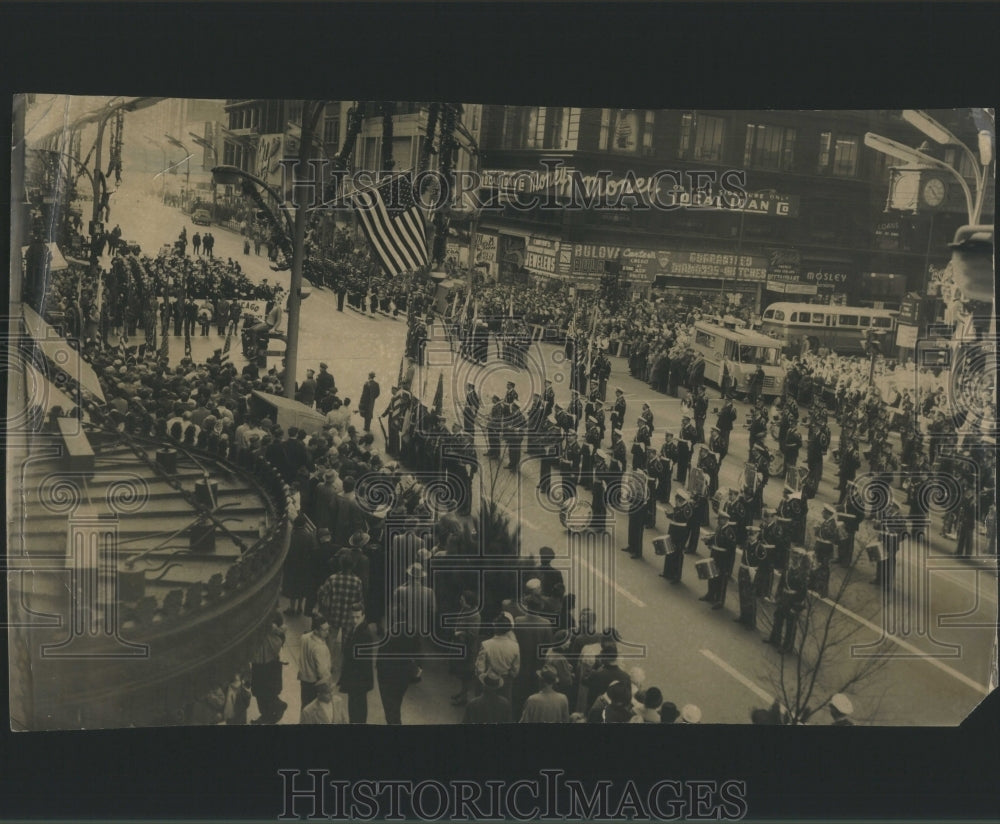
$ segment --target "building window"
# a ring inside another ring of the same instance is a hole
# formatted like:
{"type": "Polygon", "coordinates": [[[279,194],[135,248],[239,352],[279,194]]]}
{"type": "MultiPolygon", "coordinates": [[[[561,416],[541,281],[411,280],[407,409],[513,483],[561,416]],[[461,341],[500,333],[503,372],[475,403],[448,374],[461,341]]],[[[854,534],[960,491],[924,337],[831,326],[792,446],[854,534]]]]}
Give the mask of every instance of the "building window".
{"type": "Polygon", "coordinates": [[[793,168],[796,131],[792,128],[762,124],[747,124],[744,158],[744,165],[748,167],[788,171],[793,168]]]}
{"type": "Polygon", "coordinates": [[[566,109],[557,107],[547,109],[544,131],[544,144],[542,148],[560,149],[564,148],[565,138],[565,131],[568,119],[566,109]]]}
{"type": "Polygon", "coordinates": [[[722,157],[725,120],[720,117],[690,113],[684,113],[681,119],[681,130],[679,152],[680,159],[689,160],[698,160],[721,163],[722,157]]]}
{"type": "Polygon", "coordinates": [[[620,153],[641,153],[645,155],[653,155],[653,141],[655,122],[655,112],[651,110],[644,111],[625,109],[603,109],[598,147],[599,149],[620,153]]]}
{"type": "Polygon", "coordinates": [[[817,173],[822,174],[830,174],[841,177],[855,177],[858,171],[859,147],[859,141],[856,136],[838,135],[828,131],[821,133],[817,166],[817,173]]]}
{"type": "Polygon", "coordinates": [[[334,116],[324,118],[323,133],[323,141],[327,144],[339,144],[339,116],[334,116]]]}

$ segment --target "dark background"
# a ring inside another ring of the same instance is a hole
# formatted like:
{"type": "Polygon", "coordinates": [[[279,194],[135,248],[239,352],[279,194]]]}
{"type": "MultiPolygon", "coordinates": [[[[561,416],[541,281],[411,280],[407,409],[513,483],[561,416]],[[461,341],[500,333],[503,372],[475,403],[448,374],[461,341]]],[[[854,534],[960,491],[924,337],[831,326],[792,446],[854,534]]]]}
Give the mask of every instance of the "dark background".
{"type": "MultiPolygon", "coordinates": [[[[2,123],[10,135],[10,96],[15,92],[177,96],[448,100],[518,104],[738,108],[933,108],[995,105],[997,7],[986,4],[644,4],[630,5],[512,4],[131,4],[0,4],[2,123]]],[[[958,729],[927,729],[567,726],[556,729],[494,728],[226,728],[20,734],[0,733],[0,818],[275,818],[283,809],[279,768],[328,768],[336,778],[533,779],[542,768],[564,767],[570,777],[650,784],[659,779],[742,779],[748,782],[749,818],[996,819],[1000,812],[997,787],[1000,700],[994,695],[958,729]]],[[[9,203],[9,177],[3,163],[3,208],[9,203]]],[[[6,655],[1,657],[0,690],[7,684],[6,655]]],[[[0,233],[6,254],[8,220],[0,233]]],[[[734,700],[753,701],[734,688],[734,700]]]]}

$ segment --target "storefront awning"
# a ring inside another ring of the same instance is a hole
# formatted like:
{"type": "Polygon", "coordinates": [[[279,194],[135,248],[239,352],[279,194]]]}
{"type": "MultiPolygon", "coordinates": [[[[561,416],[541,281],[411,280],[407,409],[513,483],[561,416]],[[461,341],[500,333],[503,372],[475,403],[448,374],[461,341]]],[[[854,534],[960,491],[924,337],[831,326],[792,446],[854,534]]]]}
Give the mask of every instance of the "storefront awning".
{"type": "Polygon", "coordinates": [[[101,385],[93,369],[65,339],[33,310],[26,305],[22,307],[22,314],[27,331],[49,362],[79,383],[82,389],[103,404],[105,399],[101,385]]]}
{"type": "MultiPolygon", "coordinates": [[[[67,261],[60,251],[55,242],[50,242],[46,244],[51,255],[50,271],[61,271],[67,269],[69,265],[67,261]]],[[[22,246],[22,258],[27,256],[28,246],[22,246]]]]}

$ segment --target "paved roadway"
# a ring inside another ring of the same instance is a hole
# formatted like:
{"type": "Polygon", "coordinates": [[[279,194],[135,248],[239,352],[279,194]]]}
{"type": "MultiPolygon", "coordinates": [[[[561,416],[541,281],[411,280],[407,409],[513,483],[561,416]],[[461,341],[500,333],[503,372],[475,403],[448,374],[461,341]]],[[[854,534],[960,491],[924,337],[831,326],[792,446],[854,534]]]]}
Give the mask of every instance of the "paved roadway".
{"type": "MultiPolygon", "coordinates": [[[[601,623],[613,623],[630,644],[628,665],[644,668],[648,684],[657,684],[674,704],[697,703],[707,723],[747,723],[750,707],[770,704],[779,670],[777,652],[761,642],[770,623],[770,606],[758,611],[758,632],[747,630],[733,620],[736,614],[736,585],[730,585],[726,609],[713,611],[701,600],[706,585],[697,580],[691,557],[686,558],[683,584],[672,587],[659,577],[660,565],[649,544],[661,530],[648,531],[644,559],[635,561],[616,549],[626,543],[626,518],[618,515],[610,551],[593,555],[571,550],[557,516],[536,499],[537,463],[526,462],[518,476],[484,460],[480,478],[496,484],[496,494],[520,521],[523,551],[534,554],[542,544],[554,547],[568,579],[613,592],[613,602],[602,609],[601,623]]],[[[878,589],[869,583],[874,569],[863,557],[836,611],[837,632],[852,631],[853,653],[846,648],[834,656],[823,682],[856,665],[859,656],[875,653],[888,658],[884,668],[852,692],[857,720],[886,724],[958,724],[984,696],[997,611],[995,564],[951,562],[954,543],[935,535],[931,553],[942,553],[944,569],[924,573],[927,593],[913,598],[917,583],[910,581],[903,611],[915,623],[894,633],[896,641],[882,641],[882,608],[878,589]]],[[[381,316],[370,318],[353,311],[337,312],[335,295],[317,288],[302,307],[299,374],[327,360],[335,376],[341,397],[357,398],[369,370],[376,370],[385,399],[397,376],[406,323],[381,316]]],[[[507,380],[515,380],[523,404],[551,376],[559,404],[568,401],[568,376],[560,349],[549,344],[533,348],[530,374],[493,359],[484,367],[474,367],[452,355],[439,326],[431,346],[424,399],[431,400],[439,374],[444,374],[446,416],[457,419],[451,397],[461,398],[468,379],[478,383],[483,398],[502,393],[507,380]]],[[[154,253],[187,226],[189,238],[196,228],[179,211],[165,207],[155,198],[123,189],[115,197],[112,214],[127,239],[154,253]]],[[[405,723],[454,723],[462,714],[447,702],[457,685],[440,664],[426,667],[423,682],[409,690],[404,707],[405,723]]],[[[649,402],[655,417],[654,443],[658,445],[666,428],[677,431],[680,400],[652,393],[648,386],[629,377],[624,359],[614,359],[609,395],[620,385],[630,406],[623,437],[630,443],[642,401],[649,402]]],[[[217,257],[236,259],[253,280],[288,283],[289,272],[272,272],[266,257],[244,256],[240,235],[214,226],[217,257]]],[[[285,698],[291,705],[284,724],[298,721],[298,689],[295,679],[298,634],[305,629],[305,618],[293,618],[286,647],[285,698]]],[[[742,406],[720,477],[720,486],[737,485],[749,445],[742,406]]],[[[823,502],[837,500],[835,467],[830,459],[812,510],[817,514],[823,502]]],[[[193,338],[195,358],[204,358],[222,342],[214,333],[208,338],[193,338]]],[[[370,695],[370,723],[383,723],[377,690],[370,695]]],[[[780,498],[781,482],[771,481],[764,499],[773,504],[780,498]]],[[[921,570],[900,565],[899,582],[921,570]]],[[[577,608],[588,605],[580,589],[577,608]]],[[[835,572],[830,591],[836,592],[839,572],[835,572]]],[[[933,532],[940,533],[940,520],[935,518],[933,532]]],[[[829,694],[822,682],[816,692],[829,694]]],[[[840,436],[834,423],[833,442],[840,436]]],[[[657,527],[666,525],[661,512],[657,527]]],[[[179,358],[179,344],[170,349],[179,358]]],[[[425,385],[419,375],[414,387],[425,385]]]]}

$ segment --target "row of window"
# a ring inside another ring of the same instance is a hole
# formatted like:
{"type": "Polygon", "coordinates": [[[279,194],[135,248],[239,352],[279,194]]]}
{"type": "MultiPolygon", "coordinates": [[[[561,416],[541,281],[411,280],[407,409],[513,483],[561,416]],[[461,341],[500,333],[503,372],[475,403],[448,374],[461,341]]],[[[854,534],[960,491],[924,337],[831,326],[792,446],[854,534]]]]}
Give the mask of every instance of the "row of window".
{"type": "MultiPolygon", "coordinates": [[[[801,311],[789,313],[788,323],[808,323],[831,326],[836,318],[836,326],[868,328],[891,328],[892,324],[891,318],[887,317],[856,314],[842,314],[834,315],[823,312],[813,312],[801,311]]],[[[763,319],[778,322],[785,322],[786,313],[781,309],[769,309],[764,312],[763,319]]]]}
{"type": "MultiPolygon", "coordinates": [[[[555,107],[505,107],[501,140],[502,147],[512,149],[569,149],[574,130],[570,125],[573,109],[555,107]]],[[[654,154],[654,135],[658,112],[654,110],[602,109],[597,149],[601,151],[647,155],[654,154]]],[[[789,171],[795,167],[798,134],[795,128],[762,123],[748,123],[745,128],[743,166],[749,168],[789,171]]],[[[720,163],[725,155],[728,123],[724,117],[688,112],[682,114],[678,154],[679,159],[720,163]]],[[[816,173],[845,177],[857,176],[861,141],[859,136],[826,131],[820,134],[816,173]]]]}

